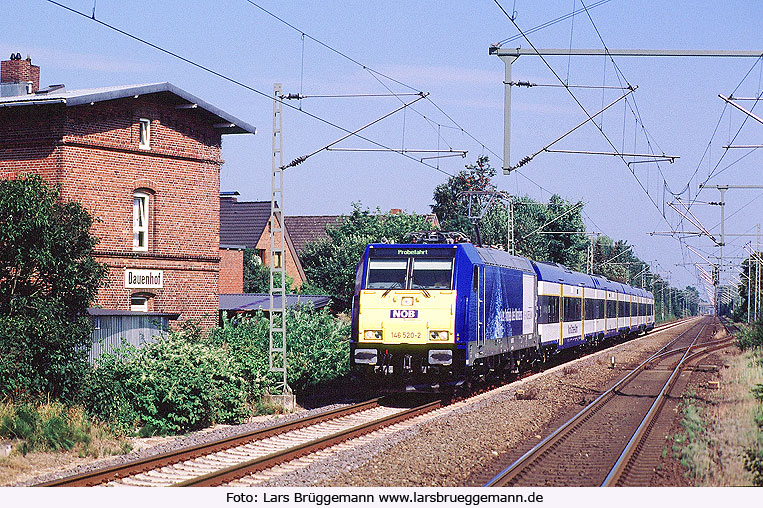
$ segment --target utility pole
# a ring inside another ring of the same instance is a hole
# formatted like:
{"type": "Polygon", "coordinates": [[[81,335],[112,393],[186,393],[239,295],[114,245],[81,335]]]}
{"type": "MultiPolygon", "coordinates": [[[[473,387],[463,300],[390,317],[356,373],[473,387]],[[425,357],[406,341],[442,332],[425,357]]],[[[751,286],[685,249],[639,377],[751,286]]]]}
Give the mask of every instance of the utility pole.
{"type": "Polygon", "coordinates": [[[504,147],[503,168],[504,174],[509,174],[513,169],[510,162],[511,87],[519,84],[512,81],[512,64],[521,56],[551,56],[555,55],[564,56],[633,57],[722,57],[745,58],[760,58],[763,51],[724,51],[702,50],[683,50],[605,49],[545,49],[525,48],[504,48],[494,45],[489,48],[489,54],[497,56],[503,60],[505,65],[505,71],[504,84],[505,88],[504,103],[504,147]]]}
{"type": "Polygon", "coordinates": [[[719,315],[718,308],[719,304],[718,297],[718,286],[723,268],[723,248],[725,245],[725,192],[730,189],[763,189],[763,185],[710,185],[700,184],[699,188],[711,188],[719,190],[720,194],[720,202],[716,204],[720,205],[721,215],[721,221],[720,225],[721,231],[720,242],[716,242],[720,250],[718,280],[713,279],[716,286],[716,315],[719,315]]]}
{"type": "Polygon", "coordinates": [[[507,232],[507,250],[510,254],[515,255],[515,237],[514,206],[514,202],[513,197],[509,196],[506,200],[506,204],[508,217],[507,232]]]}
{"type": "Polygon", "coordinates": [[[269,226],[270,265],[269,286],[269,368],[271,372],[283,373],[280,389],[285,408],[291,409],[293,405],[285,401],[292,396],[287,382],[286,333],[286,322],[285,251],[284,198],[282,115],[282,85],[278,82],[274,87],[273,113],[271,211],[269,226]]]}

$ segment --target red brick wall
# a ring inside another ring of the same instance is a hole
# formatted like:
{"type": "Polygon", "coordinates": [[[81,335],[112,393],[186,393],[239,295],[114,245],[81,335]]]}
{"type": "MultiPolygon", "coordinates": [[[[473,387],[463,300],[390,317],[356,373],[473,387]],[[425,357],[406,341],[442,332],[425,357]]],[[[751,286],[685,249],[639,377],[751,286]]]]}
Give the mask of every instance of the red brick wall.
{"type": "Polygon", "coordinates": [[[201,319],[205,326],[215,325],[218,308],[218,281],[220,266],[219,237],[219,172],[223,161],[220,156],[220,134],[195,110],[176,110],[167,95],[155,94],[73,107],[58,106],[0,108],[0,177],[8,178],[21,173],[37,172],[52,184],[61,184],[63,199],[80,201],[96,219],[92,232],[100,240],[96,248],[98,260],[110,266],[108,282],[100,289],[96,304],[109,308],[129,310],[130,295],[138,292],[154,294],[153,311],[181,312],[180,319],[201,319]],[[148,189],[150,217],[148,252],[134,252],[132,246],[132,214],[133,192],[138,189],[148,189]],[[124,267],[158,270],[164,270],[164,289],[124,289],[124,267]],[[139,118],[151,118],[151,150],[139,149],[139,118]]]}
{"type": "Polygon", "coordinates": [[[23,60],[8,60],[0,62],[0,76],[2,82],[15,83],[29,81],[33,83],[32,93],[39,90],[39,82],[40,70],[39,66],[32,65],[29,59],[23,60]]]}
{"type": "Polygon", "coordinates": [[[238,294],[243,293],[243,250],[227,249],[220,249],[220,263],[219,292],[222,294],[238,294]]]}
{"type": "MultiPolygon", "coordinates": [[[[285,265],[285,271],[288,276],[293,278],[295,289],[299,289],[304,282],[305,282],[297,266],[295,258],[287,244],[285,247],[285,254],[286,258],[285,265]]],[[[270,266],[270,225],[268,223],[259,239],[255,249],[263,251],[262,261],[265,265],[270,266]]],[[[281,232],[276,232],[275,235],[276,246],[281,240],[281,232]]],[[[286,288],[288,293],[289,288],[286,288]]],[[[287,232],[287,239],[288,237],[288,230],[287,232]]]]}

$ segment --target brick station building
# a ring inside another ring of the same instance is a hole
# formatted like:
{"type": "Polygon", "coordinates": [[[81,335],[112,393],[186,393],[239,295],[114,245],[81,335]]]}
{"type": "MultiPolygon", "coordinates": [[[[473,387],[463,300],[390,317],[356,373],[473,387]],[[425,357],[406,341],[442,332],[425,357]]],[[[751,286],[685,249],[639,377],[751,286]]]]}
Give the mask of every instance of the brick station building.
{"type": "Polygon", "coordinates": [[[255,133],[254,127],[168,83],[160,83],[79,90],[68,90],[59,84],[39,90],[39,68],[17,54],[0,65],[0,179],[35,172],[51,184],[60,186],[62,199],[80,201],[96,219],[91,232],[99,239],[95,258],[109,266],[108,279],[98,292],[96,306],[127,316],[137,313],[179,315],[179,320],[198,319],[207,327],[217,322],[220,267],[220,245],[219,192],[222,134],[255,133]]]}

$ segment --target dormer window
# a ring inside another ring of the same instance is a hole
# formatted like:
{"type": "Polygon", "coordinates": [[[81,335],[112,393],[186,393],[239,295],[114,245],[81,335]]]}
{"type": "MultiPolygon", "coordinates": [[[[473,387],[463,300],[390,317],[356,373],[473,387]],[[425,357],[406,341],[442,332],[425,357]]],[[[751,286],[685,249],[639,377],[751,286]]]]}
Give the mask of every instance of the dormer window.
{"type": "Polygon", "coordinates": [[[139,137],[139,149],[150,150],[151,126],[151,119],[141,118],[139,121],[140,126],[139,137]]]}
{"type": "Polygon", "coordinates": [[[135,192],[133,195],[133,251],[148,251],[148,230],[149,208],[149,195],[142,192],[135,192]]]}

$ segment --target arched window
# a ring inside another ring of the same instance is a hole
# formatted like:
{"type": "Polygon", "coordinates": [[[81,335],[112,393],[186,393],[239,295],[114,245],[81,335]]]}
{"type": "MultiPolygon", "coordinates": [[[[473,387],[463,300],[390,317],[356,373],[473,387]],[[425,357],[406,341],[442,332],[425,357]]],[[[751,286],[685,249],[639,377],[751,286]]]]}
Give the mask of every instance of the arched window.
{"type": "Polygon", "coordinates": [[[147,193],[136,191],[133,195],[133,251],[148,251],[149,217],[150,196],[147,193]]]}

